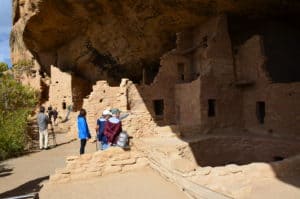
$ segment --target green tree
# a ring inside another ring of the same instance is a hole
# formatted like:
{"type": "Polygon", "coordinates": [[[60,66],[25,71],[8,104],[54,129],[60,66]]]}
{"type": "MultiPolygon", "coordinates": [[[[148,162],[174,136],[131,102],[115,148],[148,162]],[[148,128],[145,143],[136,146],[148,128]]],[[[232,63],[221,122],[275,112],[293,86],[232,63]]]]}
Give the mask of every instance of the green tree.
{"type": "Polygon", "coordinates": [[[3,75],[0,79],[0,160],[3,159],[21,154],[25,148],[26,142],[27,118],[29,114],[33,109],[37,103],[37,96],[34,90],[28,87],[23,86],[15,80],[9,75],[3,75]]]}
{"type": "Polygon", "coordinates": [[[0,73],[4,72],[4,71],[8,70],[8,64],[4,63],[5,62],[0,62],[0,73]]]}

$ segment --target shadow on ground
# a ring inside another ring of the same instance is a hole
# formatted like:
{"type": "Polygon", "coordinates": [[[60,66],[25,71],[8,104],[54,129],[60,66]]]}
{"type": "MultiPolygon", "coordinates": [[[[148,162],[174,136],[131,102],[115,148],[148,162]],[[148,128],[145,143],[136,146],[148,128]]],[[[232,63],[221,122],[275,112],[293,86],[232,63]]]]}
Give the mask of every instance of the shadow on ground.
{"type": "Polygon", "coordinates": [[[12,174],[13,174],[13,168],[9,168],[5,166],[7,165],[0,165],[0,177],[3,177],[8,176],[12,174]]]}
{"type": "Polygon", "coordinates": [[[0,194],[0,198],[4,198],[18,196],[33,193],[39,192],[43,186],[43,185],[39,184],[42,182],[49,179],[49,176],[45,176],[27,182],[15,188],[0,194]]]}

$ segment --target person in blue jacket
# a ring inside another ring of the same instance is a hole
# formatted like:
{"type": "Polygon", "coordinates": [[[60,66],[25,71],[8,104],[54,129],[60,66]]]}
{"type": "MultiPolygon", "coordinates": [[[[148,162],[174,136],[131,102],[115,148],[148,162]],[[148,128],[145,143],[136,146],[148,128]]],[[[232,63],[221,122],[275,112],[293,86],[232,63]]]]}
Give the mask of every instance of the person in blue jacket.
{"type": "Polygon", "coordinates": [[[86,111],[85,109],[81,109],[77,119],[78,132],[78,136],[80,140],[80,154],[84,154],[85,150],[85,147],[87,140],[91,138],[91,137],[88,126],[86,120],[86,111]]]}

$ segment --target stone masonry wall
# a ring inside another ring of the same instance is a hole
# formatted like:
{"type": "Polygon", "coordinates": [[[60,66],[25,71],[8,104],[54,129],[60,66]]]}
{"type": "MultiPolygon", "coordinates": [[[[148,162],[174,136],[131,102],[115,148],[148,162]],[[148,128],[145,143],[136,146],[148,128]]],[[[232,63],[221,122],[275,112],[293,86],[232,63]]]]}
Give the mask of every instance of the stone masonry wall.
{"type": "Polygon", "coordinates": [[[144,103],[145,103],[148,110],[151,114],[154,119],[155,119],[154,107],[153,102],[155,100],[163,100],[164,104],[164,112],[163,116],[158,123],[162,123],[164,125],[176,124],[175,100],[175,86],[177,82],[181,82],[178,75],[177,68],[177,64],[180,63],[184,64],[184,67],[187,68],[190,66],[189,59],[182,56],[170,53],[166,53],[161,59],[161,66],[159,71],[156,77],[151,85],[144,85],[138,86],[138,89],[143,98],[144,103]]]}
{"type": "Polygon", "coordinates": [[[99,151],[92,154],[85,154],[81,156],[71,156],[67,157],[66,162],[66,167],[61,169],[56,169],[55,174],[50,176],[50,183],[64,183],[76,180],[80,180],[93,177],[97,177],[107,175],[114,173],[126,172],[146,167],[149,165],[148,161],[143,154],[135,151],[125,151],[118,147],[112,147],[104,151],[99,151]]]}
{"type": "Polygon", "coordinates": [[[52,65],[51,66],[51,81],[49,91],[49,102],[52,106],[53,107],[57,107],[59,112],[62,112],[62,103],[64,99],[66,103],[68,105],[73,104],[72,99],[72,75],[68,73],[64,72],[63,72],[58,68],[52,65]]]}
{"type": "Polygon", "coordinates": [[[110,87],[106,81],[97,81],[97,83],[93,86],[93,90],[91,93],[88,98],[84,99],[83,106],[83,107],[87,112],[87,120],[90,131],[92,133],[95,135],[96,122],[99,117],[101,117],[102,113],[105,109],[118,108],[123,111],[127,111],[126,91],[126,87],[110,87]]]}
{"type": "Polygon", "coordinates": [[[243,80],[255,82],[252,86],[246,87],[243,90],[243,115],[245,128],[253,132],[274,135],[287,136],[292,135],[296,136],[300,129],[299,123],[300,119],[299,114],[300,110],[299,106],[300,88],[300,83],[273,83],[270,81],[268,73],[264,67],[266,59],[264,54],[263,45],[263,39],[259,36],[253,36],[240,48],[236,58],[237,61],[238,77],[243,80]],[[264,124],[259,123],[256,114],[256,103],[257,101],[265,102],[265,119],[264,124]]]}
{"type": "Polygon", "coordinates": [[[157,126],[147,106],[146,105],[144,95],[142,98],[141,88],[137,85],[136,85],[129,81],[128,86],[127,94],[129,113],[130,113],[129,117],[124,120],[123,124],[126,129],[125,130],[131,135],[135,137],[142,137],[152,135],[156,133],[155,128],[157,126]]]}
{"type": "Polygon", "coordinates": [[[195,63],[200,65],[197,67],[200,68],[200,78],[201,82],[200,87],[201,90],[200,95],[201,117],[201,132],[207,132],[216,129],[224,128],[241,127],[240,117],[241,118],[242,107],[241,92],[233,86],[234,80],[234,65],[230,38],[228,32],[227,18],[224,16],[218,16],[220,17],[213,18],[206,23],[197,30],[195,32],[195,40],[200,40],[205,37],[207,37],[207,47],[200,48],[195,52],[194,57],[195,63]],[[208,117],[208,100],[215,100],[215,115],[208,117]]]}
{"type": "Polygon", "coordinates": [[[201,119],[200,92],[200,78],[198,78],[198,79],[190,83],[181,84],[177,84],[175,88],[175,101],[177,125],[180,127],[180,131],[184,133],[187,132],[200,132],[201,119]]]}
{"type": "Polygon", "coordinates": [[[127,112],[130,115],[122,121],[123,130],[127,131],[131,136],[138,137],[153,134],[154,132],[155,124],[143,101],[142,97],[140,95],[136,85],[127,79],[122,79],[121,83],[119,87],[110,87],[106,81],[98,81],[93,87],[93,91],[88,98],[84,99],[83,107],[87,112],[87,120],[90,130],[93,135],[96,135],[95,131],[96,123],[97,119],[102,115],[103,110],[107,109],[116,108],[121,109],[121,115],[127,112]]]}

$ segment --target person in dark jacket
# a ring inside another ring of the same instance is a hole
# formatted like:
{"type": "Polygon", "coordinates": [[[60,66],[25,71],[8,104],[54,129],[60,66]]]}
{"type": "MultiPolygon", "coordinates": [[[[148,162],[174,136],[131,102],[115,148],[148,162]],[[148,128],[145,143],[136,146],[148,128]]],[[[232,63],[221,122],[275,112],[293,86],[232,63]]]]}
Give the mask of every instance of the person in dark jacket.
{"type": "Polygon", "coordinates": [[[52,122],[53,110],[52,106],[51,104],[48,108],[48,112],[49,122],[52,122]]]}
{"type": "Polygon", "coordinates": [[[117,139],[119,135],[122,131],[122,126],[121,122],[119,118],[120,114],[120,110],[118,109],[112,109],[110,112],[112,113],[112,117],[107,120],[104,131],[104,134],[107,138],[109,145],[115,145],[117,141],[117,139]]]}
{"type": "Polygon", "coordinates": [[[86,111],[85,109],[81,109],[77,119],[78,132],[78,136],[80,140],[80,154],[84,154],[85,150],[85,148],[87,140],[91,138],[91,136],[89,130],[88,125],[86,121],[86,111]]]}
{"type": "Polygon", "coordinates": [[[57,125],[57,120],[56,122],[58,115],[58,113],[57,108],[54,108],[53,113],[53,119],[54,125],[57,125]]]}
{"type": "Polygon", "coordinates": [[[62,105],[62,109],[65,110],[66,108],[66,104],[65,100],[63,100],[62,105]]]}
{"type": "Polygon", "coordinates": [[[112,116],[111,112],[108,110],[104,110],[101,117],[97,120],[97,124],[96,128],[97,136],[98,143],[97,143],[99,147],[97,148],[103,150],[104,150],[108,148],[108,142],[107,138],[104,134],[104,131],[107,120],[112,116]]]}

